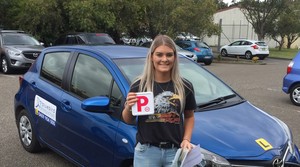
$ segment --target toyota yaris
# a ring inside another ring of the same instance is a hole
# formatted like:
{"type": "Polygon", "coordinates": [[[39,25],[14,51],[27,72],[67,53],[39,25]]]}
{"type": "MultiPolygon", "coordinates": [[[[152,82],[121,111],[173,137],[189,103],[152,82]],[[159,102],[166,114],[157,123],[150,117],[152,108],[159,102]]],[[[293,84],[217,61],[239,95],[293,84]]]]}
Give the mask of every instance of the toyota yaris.
{"type": "MultiPolygon", "coordinates": [[[[46,48],[24,76],[20,77],[20,87],[15,96],[14,111],[20,140],[25,150],[29,152],[38,152],[44,147],[50,148],[73,163],[78,166],[117,167],[132,166],[133,156],[135,144],[136,126],[124,123],[121,118],[121,114],[126,95],[132,82],[143,69],[148,48],[129,46],[108,45],[106,46],[59,46],[46,48]]],[[[218,167],[237,166],[288,167],[299,166],[300,162],[299,151],[293,140],[292,133],[286,124],[277,118],[258,108],[242,97],[214,75],[196,63],[184,57],[180,57],[179,63],[181,75],[193,83],[198,108],[195,111],[195,125],[192,138],[192,143],[201,145],[203,157],[202,163],[207,167],[212,166],[218,167]]],[[[166,100],[172,100],[165,96],[166,100]]]]}

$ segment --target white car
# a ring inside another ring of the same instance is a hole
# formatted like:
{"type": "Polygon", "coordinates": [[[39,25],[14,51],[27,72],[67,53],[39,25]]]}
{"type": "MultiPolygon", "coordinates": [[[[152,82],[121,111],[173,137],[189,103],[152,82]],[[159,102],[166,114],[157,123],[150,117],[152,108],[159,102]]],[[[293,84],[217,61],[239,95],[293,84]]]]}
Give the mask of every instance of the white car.
{"type": "Polygon", "coordinates": [[[226,45],[220,48],[221,57],[222,56],[234,55],[241,56],[245,56],[246,59],[251,59],[256,56],[259,57],[260,60],[262,60],[269,56],[269,49],[267,45],[264,41],[246,40],[239,40],[227,45],[226,45]]]}

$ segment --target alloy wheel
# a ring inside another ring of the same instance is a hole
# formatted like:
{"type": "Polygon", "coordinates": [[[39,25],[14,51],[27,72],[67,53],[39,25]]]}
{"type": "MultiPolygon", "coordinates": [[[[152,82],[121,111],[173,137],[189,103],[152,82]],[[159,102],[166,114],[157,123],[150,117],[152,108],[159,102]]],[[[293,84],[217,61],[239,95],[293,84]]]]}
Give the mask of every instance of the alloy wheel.
{"type": "Polygon", "coordinates": [[[20,118],[19,125],[19,129],[20,137],[22,141],[22,142],[25,146],[29,146],[31,144],[32,140],[32,129],[31,124],[28,118],[24,115],[20,118]]]}

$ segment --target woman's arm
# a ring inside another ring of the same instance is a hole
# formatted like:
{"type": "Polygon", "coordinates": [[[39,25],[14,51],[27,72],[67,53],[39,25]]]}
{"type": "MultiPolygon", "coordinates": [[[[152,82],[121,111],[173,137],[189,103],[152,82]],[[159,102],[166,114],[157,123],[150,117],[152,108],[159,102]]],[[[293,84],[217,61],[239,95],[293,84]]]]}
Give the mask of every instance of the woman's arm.
{"type": "Polygon", "coordinates": [[[191,149],[192,147],[191,142],[190,144],[193,129],[194,127],[194,110],[185,110],[184,113],[184,133],[181,145],[182,148],[186,148],[191,149]]]}

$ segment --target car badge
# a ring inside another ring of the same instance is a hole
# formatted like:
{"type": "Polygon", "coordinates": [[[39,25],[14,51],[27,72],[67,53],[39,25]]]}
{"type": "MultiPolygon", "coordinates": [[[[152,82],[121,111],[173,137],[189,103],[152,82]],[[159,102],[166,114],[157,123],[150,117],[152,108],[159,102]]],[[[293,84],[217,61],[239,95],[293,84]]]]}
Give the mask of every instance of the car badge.
{"type": "Polygon", "coordinates": [[[274,158],[273,164],[272,162],[273,167],[282,167],[283,165],[283,160],[278,158],[276,158],[275,160],[274,158]]]}
{"type": "Polygon", "coordinates": [[[33,53],[33,57],[36,57],[34,58],[38,57],[39,53],[33,53]]]}

